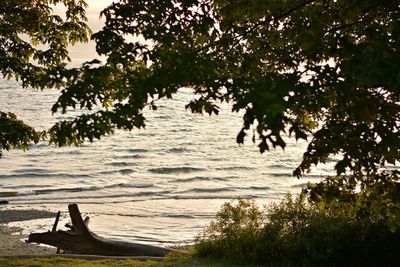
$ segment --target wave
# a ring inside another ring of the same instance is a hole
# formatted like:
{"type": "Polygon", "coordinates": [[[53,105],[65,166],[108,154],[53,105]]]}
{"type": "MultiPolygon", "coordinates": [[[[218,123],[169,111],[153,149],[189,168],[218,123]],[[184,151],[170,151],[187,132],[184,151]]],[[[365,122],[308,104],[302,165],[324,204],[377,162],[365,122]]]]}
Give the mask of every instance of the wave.
{"type": "Polygon", "coordinates": [[[166,120],[173,119],[173,116],[169,115],[159,115],[154,118],[156,119],[160,119],[164,120],[165,119],[166,120]]]}
{"type": "Polygon", "coordinates": [[[195,176],[197,177],[182,178],[170,180],[170,182],[177,183],[188,183],[200,181],[226,181],[227,179],[227,177],[222,178],[218,177],[209,177],[195,176]]]}
{"type": "Polygon", "coordinates": [[[42,174],[45,173],[49,173],[49,171],[45,169],[35,168],[22,168],[24,169],[19,169],[13,170],[13,173],[38,173],[42,174]]]}
{"type": "Polygon", "coordinates": [[[128,152],[131,153],[145,153],[150,151],[146,149],[132,148],[131,149],[127,149],[128,152]]]}
{"type": "Polygon", "coordinates": [[[175,154],[187,152],[189,151],[185,148],[182,147],[178,148],[172,148],[167,150],[168,153],[177,153],[175,154]]]}
{"type": "Polygon", "coordinates": [[[193,200],[210,200],[214,199],[225,200],[229,201],[233,199],[239,199],[237,198],[246,199],[255,199],[258,197],[250,193],[250,195],[191,195],[187,196],[183,195],[178,195],[173,197],[174,199],[193,200]]]}
{"type": "Polygon", "coordinates": [[[108,196],[88,197],[68,197],[52,199],[45,198],[39,199],[35,198],[31,199],[11,200],[13,204],[24,205],[39,205],[60,204],[64,204],[68,203],[73,202],[77,204],[91,204],[95,205],[114,204],[123,204],[131,202],[138,202],[150,200],[190,200],[222,200],[229,201],[240,198],[243,199],[264,199],[266,196],[258,196],[253,194],[247,195],[238,194],[236,195],[175,195],[168,197],[152,197],[137,199],[125,200],[127,199],[119,200],[118,201],[118,197],[122,197],[127,195],[112,195],[108,196]]]}
{"type": "Polygon", "coordinates": [[[153,184],[144,184],[126,183],[119,183],[117,184],[110,185],[108,186],[104,186],[105,189],[110,188],[148,188],[157,187],[153,184]]]}
{"type": "Polygon", "coordinates": [[[177,128],[179,129],[175,128],[169,131],[174,132],[192,132],[193,130],[189,128],[177,128]]]}
{"type": "MultiPolygon", "coordinates": [[[[63,192],[68,193],[82,192],[93,191],[98,191],[106,189],[123,188],[155,188],[154,184],[145,184],[123,183],[118,183],[120,184],[115,184],[103,186],[95,186],[79,187],[59,188],[39,189],[35,190],[17,191],[8,191],[0,192],[0,197],[9,197],[24,196],[43,195],[63,192]]],[[[140,196],[144,193],[145,195],[149,192],[140,192],[135,194],[119,194],[116,196],[131,196],[133,195],[140,196]]],[[[81,198],[79,195],[72,198],[81,198]]],[[[110,197],[108,194],[103,197],[110,197]]],[[[82,196],[82,198],[86,198],[88,196],[82,196]]],[[[153,194],[155,192],[150,192],[153,194]]],[[[97,196],[92,196],[95,197],[97,196]]]]}
{"type": "Polygon", "coordinates": [[[241,189],[253,190],[257,191],[261,191],[273,189],[271,187],[267,186],[250,186],[248,187],[241,187],[241,189]]]}
{"type": "Polygon", "coordinates": [[[116,162],[112,162],[105,164],[107,165],[120,167],[133,166],[137,166],[137,164],[136,163],[123,161],[120,161],[116,162]]]}
{"type": "Polygon", "coordinates": [[[230,187],[227,187],[223,188],[194,188],[187,190],[179,192],[177,193],[179,194],[196,193],[217,193],[230,192],[234,191],[234,188],[230,187]]]}
{"type": "MultiPolygon", "coordinates": [[[[134,154],[137,154],[146,153],[150,151],[147,149],[142,148],[138,148],[120,147],[114,147],[113,149],[112,147],[112,152],[118,152],[118,154],[121,153],[123,157],[128,156],[132,156],[132,152],[134,154]]],[[[117,155],[113,158],[119,158],[122,156],[117,155]]]]}
{"type": "Polygon", "coordinates": [[[214,188],[194,188],[187,190],[179,192],[179,194],[196,193],[218,193],[231,192],[247,190],[262,191],[270,190],[271,188],[267,186],[250,186],[248,187],[234,187],[214,188]]]}
{"type": "Polygon", "coordinates": [[[85,153],[81,150],[77,149],[73,150],[67,151],[62,151],[62,154],[75,155],[82,155],[85,153]]]}
{"type": "Polygon", "coordinates": [[[31,172],[24,173],[23,172],[16,174],[4,175],[0,175],[0,179],[4,179],[23,178],[90,178],[94,176],[87,174],[79,174],[61,173],[57,173],[45,172],[41,173],[31,172]]]}
{"type": "Polygon", "coordinates": [[[129,155],[114,156],[114,159],[138,159],[145,158],[145,156],[144,155],[134,154],[127,154],[129,155]]]}
{"type": "Polygon", "coordinates": [[[109,170],[105,171],[101,171],[97,173],[98,175],[102,176],[107,175],[111,175],[119,172],[117,171],[119,170],[109,170]]]}
{"type": "Polygon", "coordinates": [[[26,204],[32,205],[63,204],[73,202],[79,204],[93,204],[97,205],[112,204],[122,204],[132,202],[138,202],[152,200],[172,200],[170,199],[179,200],[224,200],[229,201],[240,198],[243,199],[265,199],[267,195],[237,193],[231,192],[218,192],[218,194],[213,194],[216,192],[209,192],[205,194],[191,193],[193,194],[175,194],[169,190],[153,192],[153,191],[130,193],[115,194],[105,195],[105,194],[93,196],[69,196],[53,198],[25,198],[12,200],[13,203],[21,205],[26,204]]]}
{"type": "Polygon", "coordinates": [[[0,197],[4,198],[7,197],[14,197],[18,195],[18,192],[16,191],[7,191],[5,192],[0,192],[0,197]]]}
{"type": "MultiPolygon", "coordinates": [[[[176,218],[189,219],[193,219],[201,217],[208,217],[211,215],[197,214],[191,214],[163,213],[157,212],[156,215],[157,217],[176,218]]],[[[96,212],[96,215],[116,216],[126,217],[145,218],[150,218],[156,216],[153,214],[128,214],[120,213],[102,212],[96,212]]]]}
{"type": "Polygon", "coordinates": [[[293,173],[263,173],[263,175],[268,175],[276,177],[293,177],[292,174],[293,173]]]}
{"type": "Polygon", "coordinates": [[[1,188],[7,189],[11,189],[28,188],[42,188],[46,186],[50,186],[48,185],[44,185],[28,184],[24,184],[20,185],[2,185],[1,188]]]}
{"type": "Polygon", "coordinates": [[[227,171],[246,170],[251,170],[255,169],[254,167],[240,166],[230,166],[226,167],[219,167],[215,169],[218,170],[227,171]]]}
{"type": "Polygon", "coordinates": [[[119,173],[124,174],[130,174],[136,172],[135,170],[129,169],[122,169],[118,170],[119,173]]]}
{"type": "MultiPolygon", "coordinates": [[[[12,200],[13,203],[24,204],[22,203],[33,204],[51,204],[71,202],[75,202],[78,204],[82,203],[87,204],[95,204],[116,203],[125,203],[133,201],[140,201],[152,199],[152,200],[165,199],[172,199],[165,196],[161,197],[162,195],[171,194],[172,191],[166,190],[164,191],[158,191],[156,192],[152,191],[131,193],[109,194],[105,194],[89,196],[85,195],[75,196],[66,196],[51,198],[40,198],[34,197],[20,199],[16,199],[12,200]],[[126,199],[127,197],[135,198],[137,199],[126,199]],[[126,198],[122,200],[118,200],[118,198],[126,198]]],[[[32,195],[25,195],[27,196],[33,196],[32,195]]]]}
{"type": "Polygon", "coordinates": [[[130,174],[136,172],[135,170],[127,168],[123,169],[118,169],[112,170],[102,171],[98,173],[101,176],[106,175],[110,175],[118,173],[123,174],[130,174]]]}
{"type": "Polygon", "coordinates": [[[288,167],[287,165],[282,163],[283,164],[276,163],[272,163],[274,164],[268,164],[268,168],[284,169],[287,169],[288,167]]]}
{"type": "Polygon", "coordinates": [[[187,173],[204,171],[204,169],[203,168],[191,167],[159,167],[161,168],[157,168],[149,169],[148,171],[153,173],[162,174],[166,174],[183,173],[187,173]]]}

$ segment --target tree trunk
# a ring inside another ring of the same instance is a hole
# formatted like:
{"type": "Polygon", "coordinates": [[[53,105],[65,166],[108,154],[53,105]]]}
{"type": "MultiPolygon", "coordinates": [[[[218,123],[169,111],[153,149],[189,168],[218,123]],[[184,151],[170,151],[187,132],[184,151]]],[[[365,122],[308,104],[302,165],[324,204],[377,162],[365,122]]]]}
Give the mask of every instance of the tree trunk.
{"type": "Polygon", "coordinates": [[[151,256],[162,257],[174,250],[166,248],[142,244],[117,241],[103,238],[90,231],[88,227],[89,220],[88,216],[84,221],[76,204],[70,204],[68,207],[72,223],[72,226],[66,225],[72,230],[64,231],[60,230],[56,231],[59,216],[58,214],[52,231],[41,233],[34,233],[30,234],[26,242],[31,243],[41,243],[56,247],[62,250],[66,253],[77,254],[95,255],[114,256],[151,256]]]}

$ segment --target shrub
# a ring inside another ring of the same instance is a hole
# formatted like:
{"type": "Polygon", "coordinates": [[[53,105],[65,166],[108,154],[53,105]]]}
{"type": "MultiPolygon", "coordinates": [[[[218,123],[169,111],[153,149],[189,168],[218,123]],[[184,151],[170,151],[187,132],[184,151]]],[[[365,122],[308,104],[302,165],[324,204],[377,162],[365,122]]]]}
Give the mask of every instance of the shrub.
{"type": "Polygon", "coordinates": [[[270,266],[400,266],[399,247],[400,233],[391,231],[383,221],[370,221],[360,220],[356,217],[348,216],[345,212],[337,213],[334,217],[318,207],[302,194],[295,197],[288,195],[282,202],[270,205],[263,211],[256,207],[253,201],[239,200],[235,203],[225,203],[213,222],[199,235],[195,246],[197,253],[201,256],[220,258],[237,263],[248,263],[270,266]]]}
{"type": "Polygon", "coordinates": [[[262,213],[256,206],[254,202],[238,199],[237,204],[225,203],[217,214],[215,219],[197,238],[195,247],[198,254],[219,258],[221,257],[226,259],[239,260],[250,259],[255,262],[257,255],[253,253],[256,252],[260,239],[261,231],[264,221],[262,213]]]}

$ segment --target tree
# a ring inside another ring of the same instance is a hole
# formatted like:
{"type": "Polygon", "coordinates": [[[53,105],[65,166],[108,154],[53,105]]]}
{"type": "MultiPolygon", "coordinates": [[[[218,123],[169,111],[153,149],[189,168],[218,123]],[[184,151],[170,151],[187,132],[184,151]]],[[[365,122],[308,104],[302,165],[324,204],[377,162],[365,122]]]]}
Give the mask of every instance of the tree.
{"type": "MultiPolygon", "coordinates": [[[[20,79],[23,86],[39,89],[51,87],[59,88],[65,85],[67,74],[66,63],[69,59],[67,45],[87,41],[90,30],[85,23],[86,19],[85,14],[86,3],[82,0],[75,1],[61,0],[2,0],[0,7],[0,71],[4,77],[20,79]],[[53,8],[60,3],[67,8],[63,18],[54,12],[53,8]]],[[[15,114],[0,111],[0,158],[2,154],[2,149],[8,150],[14,147],[27,148],[30,142],[36,143],[40,140],[45,138],[46,134],[44,131],[37,131],[17,118],[15,114]]]]}
{"type": "Polygon", "coordinates": [[[145,127],[144,108],[157,109],[157,99],[170,98],[182,87],[192,88],[196,97],[186,106],[193,112],[218,114],[218,102],[232,103],[234,112],[244,111],[243,126],[237,137],[237,143],[243,143],[249,133],[261,152],[277,147],[285,148],[284,136],[288,135],[298,139],[311,139],[302,161],[293,174],[299,176],[310,170],[311,166],[325,162],[329,156],[336,155],[340,158],[335,167],[337,177],[330,178],[317,185],[310,185],[310,196],[317,201],[321,200],[327,209],[339,200],[357,203],[357,214],[366,207],[374,207],[374,212],[387,218],[400,218],[400,203],[397,198],[399,187],[399,171],[395,168],[381,170],[387,166],[398,164],[400,157],[400,52],[400,7],[398,1],[392,0],[381,1],[309,0],[264,1],[222,0],[173,1],[121,0],[112,4],[100,13],[107,19],[104,28],[93,35],[98,53],[108,58],[104,65],[95,60],[67,73],[65,86],[60,97],[53,107],[53,112],[66,112],[69,107],[90,110],[73,120],[59,122],[49,130],[50,141],[59,145],[80,144],[86,139],[92,140],[111,133],[116,129],[131,129],[145,127]],[[369,195],[379,195],[377,191],[390,197],[391,208],[377,198],[371,203],[369,195]],[[366,197],[360,200],[359,187],[366,197]]]}

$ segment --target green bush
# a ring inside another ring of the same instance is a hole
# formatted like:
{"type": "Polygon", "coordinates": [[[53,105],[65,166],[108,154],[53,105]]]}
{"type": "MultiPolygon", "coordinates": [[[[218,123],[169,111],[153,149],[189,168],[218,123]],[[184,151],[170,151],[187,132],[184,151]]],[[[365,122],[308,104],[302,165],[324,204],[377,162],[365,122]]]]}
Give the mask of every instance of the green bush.
{"type": "Polygon", "coordinates": [[[296,197],[288,195],[282,202],[268,206],[262,212],[252,201],[240,200],[235,203],[226,203],[218,213],[216,219],[198,236],[195,247],[198,254],[202,256],[224,259],[232,262],[268,266],[400,266],[400,256],[398,252],[400,248],[400,233],[391,231],[383,221],[372,221],[368,222],[349,216],[344,212],[332,216],[312,203],[303,194],[296,197]]]}
{"type": "Polygon", "coordinates": [[[239,199],[237,204],[225,203],[220,211],[216,214],[216,220],[211,222],[211,223],[197,238],[195,247],[197,252],[201,255],[207,255],[217,258],[221,257],[235,259],[250,259],[255,262],[257,255],[253,253],[257,251],[258,241],[260,239],[262,226],[264,223],[264,219],[261,211],[256,206],[254,202],[241,199],[239,199]]]}

